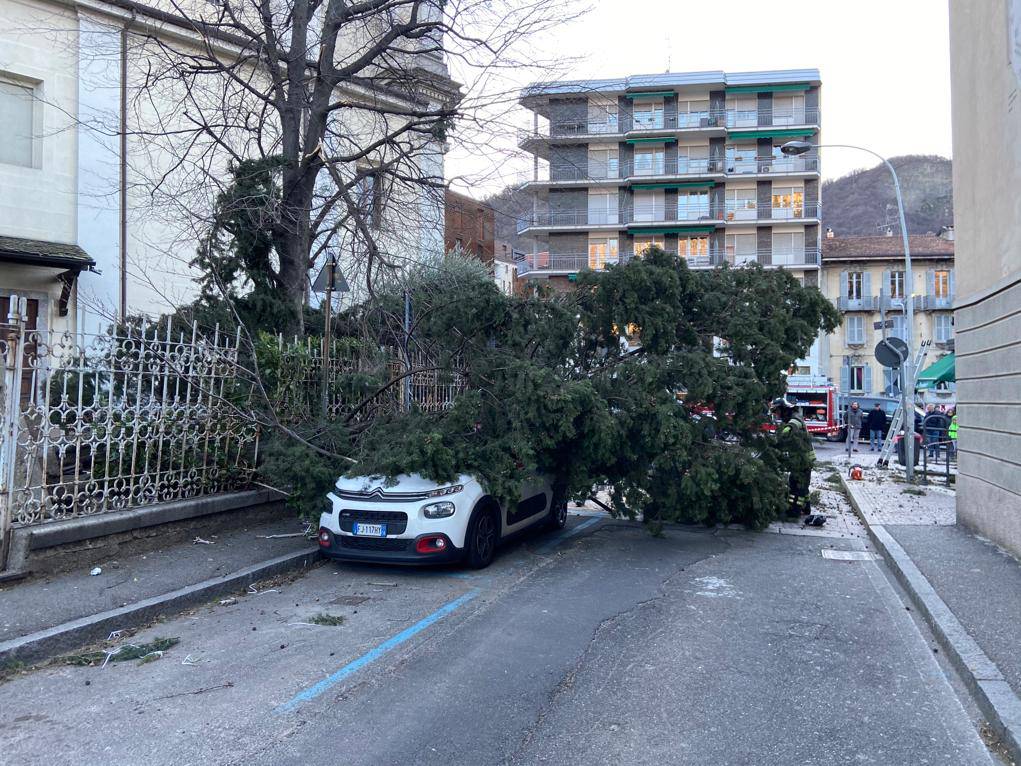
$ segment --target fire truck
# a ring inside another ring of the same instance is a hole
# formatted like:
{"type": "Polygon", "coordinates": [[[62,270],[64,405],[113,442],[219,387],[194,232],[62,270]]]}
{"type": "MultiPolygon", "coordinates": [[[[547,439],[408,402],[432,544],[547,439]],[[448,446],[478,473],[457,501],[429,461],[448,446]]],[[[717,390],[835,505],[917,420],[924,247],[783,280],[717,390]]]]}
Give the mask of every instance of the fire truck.
{"type": "Polygon", "coordinates": [[[787,399],[793,403],[803,418],[809,433],[814,435],[823,436],[833,440],[839,440],[842,428],[839,415],[837,389],[825,375],[790,375],[787,379],[787,399]]]}

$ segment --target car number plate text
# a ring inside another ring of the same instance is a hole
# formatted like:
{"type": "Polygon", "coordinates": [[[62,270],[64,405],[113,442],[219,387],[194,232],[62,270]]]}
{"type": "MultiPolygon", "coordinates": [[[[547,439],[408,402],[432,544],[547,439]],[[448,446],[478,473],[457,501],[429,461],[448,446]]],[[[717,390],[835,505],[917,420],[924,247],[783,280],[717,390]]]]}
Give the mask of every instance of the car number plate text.
{"type": "Polygon", "coordinates": [[[361,536],[386,537],[386,524],[376,524],[354,523],[352,530],[355,535],[361,536]]]}

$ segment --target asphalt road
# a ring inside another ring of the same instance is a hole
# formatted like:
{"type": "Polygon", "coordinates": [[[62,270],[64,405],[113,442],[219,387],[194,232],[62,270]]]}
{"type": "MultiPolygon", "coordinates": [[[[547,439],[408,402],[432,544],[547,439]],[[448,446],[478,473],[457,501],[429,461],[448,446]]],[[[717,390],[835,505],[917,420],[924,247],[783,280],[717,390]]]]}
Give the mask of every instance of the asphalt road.
{"type": "Polygon", "coordinates": [[[880,561],[835,559],[823,550],[861,550],[862,540],[717,530],[670,531],[659,540],[633,526],[572,516],[572,536],[537,536],[510,546],[489,571],[416,570],[326,565],[293,582],[271,583],[232,604],[208,606],[141,632],[132,641],[172,635],[181,641],[155,663],[110,663],[106,668],[57,665],[0,684],[0,761],[13,764],[396,764],[960,764],[993,764],[978,734],[978,723],[925,635],[892,586],[880,561]],[[345,618],[339,627],[311,624],[320,613],[345,618]]]}

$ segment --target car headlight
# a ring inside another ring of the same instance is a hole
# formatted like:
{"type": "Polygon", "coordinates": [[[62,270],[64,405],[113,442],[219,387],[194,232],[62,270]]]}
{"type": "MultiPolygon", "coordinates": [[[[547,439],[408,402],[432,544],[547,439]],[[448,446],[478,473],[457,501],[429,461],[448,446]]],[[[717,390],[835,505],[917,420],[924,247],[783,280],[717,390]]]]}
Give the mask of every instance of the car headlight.
{"type": "Polygon", "coordinates": [[[428,492],[426,497],[438,497],[450,495],[458,493],[462,491],[464,487],[460,484],[458,484],[440,488],[428,492]]]}
{"type": "Polygon", "coordinates": [[[442,501],[423,506],[421,510],[426,518],[433,519],[446,518],[452,516],[455,512],[455,506],[452,502],[442,501]]]}

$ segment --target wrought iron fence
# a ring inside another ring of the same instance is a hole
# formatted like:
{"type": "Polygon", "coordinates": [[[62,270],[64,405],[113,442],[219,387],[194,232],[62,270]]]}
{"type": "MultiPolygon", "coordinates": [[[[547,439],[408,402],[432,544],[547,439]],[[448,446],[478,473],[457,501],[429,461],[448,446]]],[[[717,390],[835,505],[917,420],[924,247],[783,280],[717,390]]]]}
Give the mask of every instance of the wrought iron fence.
{"type": "Polygon", "coordinates": [[[246,409],[251,391],[238,382],[238,336],[200,337],[195,326],[175,332],[169,324],[117,327],[100,334],[38,332],[16,321],[5,329],[0,345],[4,373],[0,401],[3,405],[0,461],[4,478],[0,491],[1,510],[6,524],[35,524],[237,489],[249,483],[257,458],[259,428],[246,409]]]}

